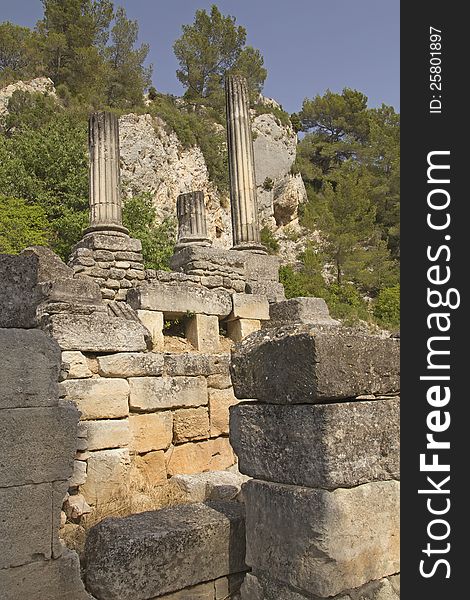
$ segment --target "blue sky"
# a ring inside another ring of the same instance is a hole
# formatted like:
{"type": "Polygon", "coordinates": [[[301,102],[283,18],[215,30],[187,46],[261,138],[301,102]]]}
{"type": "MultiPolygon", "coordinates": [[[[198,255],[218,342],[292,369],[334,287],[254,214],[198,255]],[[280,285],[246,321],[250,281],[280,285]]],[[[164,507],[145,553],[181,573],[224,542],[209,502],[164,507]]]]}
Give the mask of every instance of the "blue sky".
{"type": "MultiPolygon", "coordinates": [[[[248,34],[248,43],[262,51],[268,71],[264,94],[276,98],[288,112],[298,111],[304,98],[324,93],[327,88],[339,92],[346,86],[358,89],[368,95],[370,107],[389,103],[399,110],[399,0],[220,0],[216,3],[222,13],[235,16],[238,24],[245,26],[248,34]]],[[[150,43],[149,61],[154,64],[154,84],[159,91],[181,95],[182,90],[175,74],[177,63],[172,50],[173,43],[181,33],[181,25],[193,21],[195,11],[199,8],[209,9],[213,1],[199,0],[115,0],[113,4],[124,6],[130,19],[138,19],[141,40],[150,43]]],[[[0,21],[8,20],[21,25],[33,26],[42,15],[42,4],[40,0],[0,0],[0,21]]]]}

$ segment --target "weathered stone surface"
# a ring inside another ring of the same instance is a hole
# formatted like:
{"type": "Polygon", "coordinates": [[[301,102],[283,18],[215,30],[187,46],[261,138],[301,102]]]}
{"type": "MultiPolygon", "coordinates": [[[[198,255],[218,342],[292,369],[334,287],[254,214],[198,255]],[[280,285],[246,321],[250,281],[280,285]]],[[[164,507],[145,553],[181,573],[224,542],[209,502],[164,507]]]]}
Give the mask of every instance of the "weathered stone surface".
{"type": "Polygon", "coordinates": [[[51,302],[68,302],[79,305],[89,305],[93,306],[101,304],[101,295],[99,286],[89,278],[73,278],[75,279],[66,278],[58,279],[56,275],[53,281],[48,281],[38,284],[44,301],[51,302]]]}
{"type": "Polygon", "coordinates": [[[164,369],[166,374],[172,376],[191,376],[229,375],[230,354],[205,354],[185,353],[183,354],[165,354],[164,360],[165,365],[164,369]]]}
{"type": "Polygon", "coordinates": [[[207,391],[207,384],[205,378],[201,377],[148,377],[144,378],[129,378],[130,390],[130,407],[135,410],[142,411],[151,411],[159,409],[185,407],[198,406],[207,404],[208,400],[207,391]]]}
{"type": "Polygon", "coordinates": [[[0,428],[0,487],[48,482],[68,479],[72,472],[73,457],[76,449],[76,431],[79,414],[74,405],[65,404],[55,407],[30,408],[27,412],[23,409],[6,409],[1,411],[0,428]]]}
{"type": "Polygon", "coordinates": [[[305,297],[298,297],[270,304],[269,308],[270,318],[269,326],[279,326],[296,323],[330,325],[339,325],[339,322],[331,318],[327,304],[323,298],[305,297]]]}
{"type": "Polygon", "coordinates": [[[161,600],[214,600],[215,596],[214,582],[209,582],[205,583],[199,584],[195,586],[191,586],[183,590],[161,596],[161,600]]]}
{"type": "Polygon", "coordinates": [[[9,408],[43,406],[52,406],[57,404],[58,392],[57,382],[60,368],[60,351],[58,345],[45,334],[37,330],[0,329],[0,346],[2,353],[2,365],[0,371],[0,409],[9,408]]]}
{"type": "Polygon", "coordinates": [[[245,265],[245,276],[248,281],[271,282],[279,282],[279,276],[280,258],[270,255],[263,255],[246,252],[244,254],[246,262],[245,265]]]}
{"type": "Polygon", "coordinates": [[[364,402],[353,402],[330,404],[285,406],[281,405],[243,404],[231,409],[230,435],[232,445],[239,458],[240,471],[257,479],[317,488],[334,489],[340,487],[350,487],[371,481],[400,479],[399,442],[399,399],[388,399],[364,402]]]}
{"type": "Polygon", "coordinates": [[[130,516],[123,519],[111,518],[106,519],[91,529],[86,542],[85,554],[87,566],[86,577],[88,590],[99,598],[111,600],[145,600],[244,570],[245,533],[243,509],[238,503],[212,502],[214,503],[183,505],[130,516]]]}
{"type": "Polygon", "coordinates": [[[227,332],[229,337],[235,342],[239,342],[249,335],[261,329],[261,320],[243,319],[236,319],[238,320],[229,321],[227,324],[227,332]]]}
{"type": "Polygon", "coordinates": [[[76,519],[80,517],[85,514],[89,514],[91,512],[91,508],[86,501],[82,494],[77,494],[73,495],[68,495],[67,499],[64,503],[64,510],[68,519],[76,519]]]}
{"type": "Polygon", "coordinates": [[[232,296],[233,308],[229,319],[269,320],[270,316],[270,310],[268,301],[265,297],[252,294],[246,294],[234,293],[232,296]]]}
{"type": "Polygon", "coordinates": [[[265,296],[268,302],[280,302],[285,300],[285,290],[283,284],[278,282],[247,281],[245,291],[249,294],[253,294],[265,296]]]}
{"type": "Polygon", "coordinates": [[[52,483],[46,483],[35,485],[26,485],[4,488],[0,488],[0,514],[4,516],[0,521],[0,537],[4,549],[0,554],[0,569],[22,565],[35,559],[37,555],[49,559],[52,555],[52,548],[51,544],[53,533],[51,505],[52,505],[52,483]]]}
{"type": "Polygon", "coordinates": [[[133,452],[142,453],[149,452],[153,450],[166,450],[171,444],[173,437],[173,418],[170,411],[165,411],[156,413],[136,415],[132,414],[129,418],[131,435],[130,448],[133,452]]]}
{"type": "Polygon", "coordinates": [[[174,496],[181,502],[204,502],[207,500],[235,500],[240,494],[242,484],[248,480],[248,478],[235,470],[225,470],[221,471],[213,471],[188,475],[175,475],[169,479],[169,484],[174,496]]]}
{"type": "Polygon", "coordinates": [[[350,489],[338,489],[333,492],[250,480],[243,488],[246,500],[247,546],[247,563],[255,572],[259,569],[271,577],[309,593],[324,598],[398,572],[399,568],[399,483],[394,481],[369,483],[350,489]]]}
{"type": "Polygon", "coordinates": [[[106,510],[106,506],[111,506],[115,503],[119,504],[125,497],[125,484],[128,474],[130,463],[129,453],[127,449],[121,448],[117,449],[102,450],[91,452],[87,465],[87,479],[81,490],[88,503],[106,510]]]}
{"type": "Polygon", "coordinates": [[[202,406],[197,408],[180,409],[174,412],[174,442],[179,443],[188,441],[205,439],[209,437],[209,415],[207,407],[202,406]]]}
{"type": "Polygon", "coordinates": [[[74,551],[66,550],[61,557],[55,560],[41,560],[11,569],[0,569],[0,589],[2,593],[2,600],[65,600],[93,600],[85,590],[84,585],[80,577],[80,566],[78,556],[74,551]]]}
{"type": "Polygon", "coordinates": [[[98,363],[99,374],[104,377],[123,377],[121,378],[144,376],[158,376],[162,374],[163,370],[164,359],[163,354],[154,352],[142,353],[129,352],[127,353],[119,353],[97,357],[98,363]]]}
{"type": "Polygon", "coordinates": [[[236,600],[236,595],[239,590],[244,578],[245,573],[240,573],[236,574],[233,574],[228,577],[219,578],[214,582],[215,592],[215,600],[226,600],[230,598],[236,600]]]}
{"type": "Polygon", "coordinates": [[[80,241],[72,250],[73,253],[78,248],[88,248],[92,250],[106,250],[112,252],[142,252],[142,245],[140,240],[132,238],[126,235],[120,234],[115,235],[108,232],[104,233],[92,232],[85,235],[80,241]]]}
{"type": "Polygon", "coordinates": [[[207,384],[209,388],[220,389],[224,389],[232,387],[231,377],[228,371],[227,374],[219,374],[209,375],[207,378],[207,384]]]}
{"type": "Polygon", "coordinates": [[[217,316],[210,315],[197,314],[187,320],[185,332],[186,337],[196,350],[207,353],[219,351],[219,321],[217,316]]]}
{"type": "Polygon", "coordinates": [[[150,284],[144,283],[138,288],[133,288],[129,290],[127,299],[132,308],[139,310],[153,310],[163,312],[167,318],[175,318],[184,316],[189,312],[197,314],[215,315],[221,318],[228,316],[232,307],[230,293],[220,289],[210,290],[198,285],[179,283],[164,283],[153,280],[150,284]]]}
{"type": "Polygon", "coordinates": [[[116,419],[106,420],[102,420],[86,422],[87,429],[88,451],[123,447],[128,445],[130,437],[129,419],[116,419]]]}
{"type": "Polygon", "coordinates": [[[163,351],[164,347],[164,336],[163,332],[164,322],[164,317],[163,312],[147,310],[138,310],[137,313],[139,318],[142,323],[148,330],[151,336],[152,348],[154,352],[163,351]]]}
{"type": "Polygon", "coordinates": [[[229,273],[235,272],[239,274],[243,274],[245,269],[245,257],[239,252],[232,250],[226,250],[219,248],[212,248],[196,246],[188,246],[188,247],[177,250],[170,260],[170,266],[175,271],[181,271],[187,273],[197,268],[193,263],[207,263],[207,271],[214,270],[225,271],[229,273]]]}
{"type": "Polygon", "coordinates": [[[170,476],[178,474],[191,474],[209,471],[224,470],[234,464],[235,459],[228,438],[220,437],[215,439],[199,442],[195,442],[187,443],[172,447],[167,451],[167,471],[170,476]]]}
{"type": "Polygon", "coordinates": [[[282,404],[314,403],[352,398],[365,394],[383,395],[399,391],[399,362],[400,340],[357,333],[354,329],[303,325],[295,325],[274,329],[264,330],[245,339],[232,350],[231,370],[236,396],[240,398],[256,398],[263,402],[282,404]]]}
{"type": "Polygon", "coordinates": [[[82,420],[105,419],[113,419],[127,417],[129,410],[128,406],[129,388],[129,384],[125,379],[111,378],[92,378],[94,379],[74,380],[67,380],[59,384],[66,398],[76,404],[82,414],[81,416],[82,420]]]}
{"type": "Polygon", "coordinates": [[[63,350],[79,350],[83,352],[104,352],[141,351],[146,350],[145,336],[146,330],[140,323],[120,318],[114,318],[98,312],[91,315],[74,315],[60,314],[52,315],[46,322],[44,327],[59,344],[63,350]]]}
{"type": "Polygon", "coordinates": [[[79,351],[64,351],[62,354],[62,370],[68,379],[87,378],[91,377],[93,373],[89,367],[87,358],[79,351]]]}
{"type": "Polygon", "coordinates": [[[69,487],[77,487],[84,484],[86,480],[87,462],[80,460],[74,460],[73,466],[73,470],[71,478],[69,480],[69,487]]]}
{"type": "Polygon", "coordinates": [[[229,407],[238,403],[238,399],[234,395],[233,388],[221,389],[223,390],[213,389],[209,389],[210,430],[211,437],[217,437],[217,436],[229,433],[229,407]]]}
{"type": "Polygon", "coordinates": [[[137,468],[143,480],[143,483],[147,485],[163,485],[167,483],[167,477],[165,455],[164,451],[155,451],[149,452],[143,455],[138,455],[133,458],[133,462],[137,468]]]}

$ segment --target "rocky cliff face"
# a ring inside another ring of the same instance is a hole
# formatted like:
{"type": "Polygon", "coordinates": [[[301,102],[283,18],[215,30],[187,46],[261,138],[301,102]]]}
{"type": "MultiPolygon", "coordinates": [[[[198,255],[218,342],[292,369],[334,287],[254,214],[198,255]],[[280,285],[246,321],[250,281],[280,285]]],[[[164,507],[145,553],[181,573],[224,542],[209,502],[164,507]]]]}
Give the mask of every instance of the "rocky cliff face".
{"type": "MultiPolygon", "coordinates": [[[[232,243],[230,215],[230,201],[227,194],[221,194],[210,180],[204,157],[199,147],[184,148],[175,135],[160,118],[149,115],[128,114],[120,117],[121,177],[124,198],[142,192],[150,193],[154,201],[159,222],[169,216],[176,216],[176,199],[179,194],[197,190],[204,191],[208,221],[208,232],[216,247],[230,248],[232,243]]],[[[280,243],[280,255],[290,261],[302,247],[304,231],[298,226],[298,206],[306,200],[306,191],[300,175],[291,175],[291,168],[296,156],[297,137],[291,126],[283,126],[272,112],[257,116],[253,115],[253,132],[257,189],[262,224],[268,226],[280,243]],[[301,239],[293,243],[293,237],[301,239]]],[[[37,78],[27,82],[18,81],[0,91],[0,116],[7,110],[8,102],[14,91],[19,90],[44,93],[55,97],[55,90],[52,80],[45,78],[37,78]]],[[[268,105],[279,106],[274,100],[262,99],[268,105]]]]}

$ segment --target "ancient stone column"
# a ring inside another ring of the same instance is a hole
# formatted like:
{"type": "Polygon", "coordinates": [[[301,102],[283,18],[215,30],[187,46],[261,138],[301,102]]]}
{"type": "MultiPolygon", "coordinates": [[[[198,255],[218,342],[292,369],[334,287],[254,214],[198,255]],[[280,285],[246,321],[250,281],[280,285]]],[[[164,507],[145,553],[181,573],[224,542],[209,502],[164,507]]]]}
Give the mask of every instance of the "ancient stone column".
{"type": "Polygon", "coordinates": [[[176,247],[178,249],[189,245],[210,246],[211,242],[207,234],[206,212],[204,201],[204,193],[201,191],[197,191],[178,195],[177,199],[178,235],[176,247]]]}
{"type": "Polygon", "coordinates": [[[239,250],[248,250],[265,253],[265,248],[261,245],[255,174],[254,157],[249,108],[249,99],[246,81],[243,77],[235,75],[226,77],[225,87],[228,149],[233,240],[233,248],[239,250]]]}
{"type": "Polygon", "coordinates": [[[90,116],[89,123],[89,192],[90,214],[90,227],[84,232],[103,231],[129,233],[122,223],[120,188],[119,124],[117,115],[107,112],[95,112],[90,116]]]}

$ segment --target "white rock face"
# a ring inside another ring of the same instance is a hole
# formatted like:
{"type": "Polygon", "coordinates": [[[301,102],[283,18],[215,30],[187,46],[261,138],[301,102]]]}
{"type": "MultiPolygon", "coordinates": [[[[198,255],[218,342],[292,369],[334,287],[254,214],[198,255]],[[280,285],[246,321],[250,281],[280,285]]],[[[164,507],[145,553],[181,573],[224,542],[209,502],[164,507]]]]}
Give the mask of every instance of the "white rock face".
{"type": "Polygon", "coordinates": [[[231,227],[228,203],[221,198],[215,187],[209,180],[208,172],[202,152],[197,146],[186,149],[182,147],[175,133],[168,133],[165,123],[158,117],[154,118],[150,115],[127,114],[120,118],[121,179],[125,196],[148,191],[152,195],[157,211],[157,217],[159,221],[169,216],[176,216],[176,199],[179,194],[200,190],[204,192],[207,211],[208,233],[216,247],[231,247],[231,227]],[[221,206],[221,199],[227,207],[221,206]]]}
{"type": "Polygon", "coordinates": [[[53,81],[51,79],[44,77],[40,77],[27,81],[19,81],[9,85],[6,87],[0,90],[0,115],[7,113],[8,102],[15,91],[22,91],[32,93],[41,93],[50,95],[55,99],[57,98],[53,81]]]}

